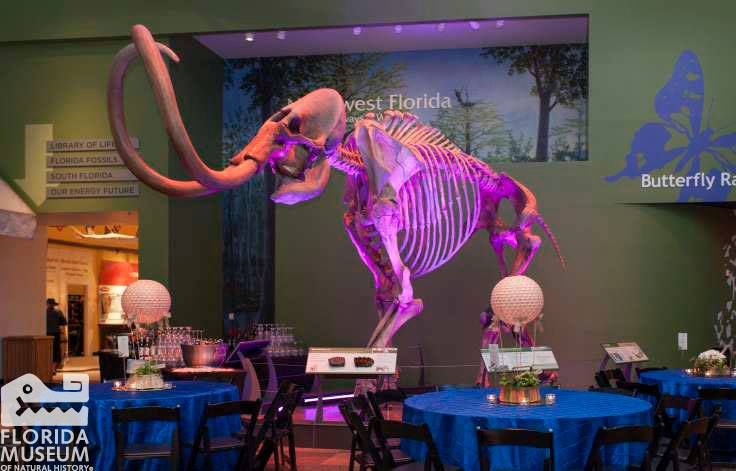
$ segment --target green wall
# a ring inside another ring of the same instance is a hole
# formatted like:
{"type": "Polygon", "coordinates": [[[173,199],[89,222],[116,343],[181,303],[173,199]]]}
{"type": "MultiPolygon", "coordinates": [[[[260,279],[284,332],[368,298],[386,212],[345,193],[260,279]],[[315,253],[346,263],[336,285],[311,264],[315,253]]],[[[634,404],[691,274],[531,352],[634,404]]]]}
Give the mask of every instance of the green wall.
{"type": "MultiPolygon", "coordinates": [[[[0,108],[0,150],[3,156],[0,160],[0,173],[10,182],[25,178],[25,139],[24,128],[26,124],[52,124],[55,139],[110,137],[107,119],[105,87],[112,57],[126,42],[105,40],[106,41],[0,44],[0,59],[6,66],[0,76],[0,88],[3,92],[3,104],[0,108]]],[[[140,198],[48,200],[36,208],[40,213],[127,210],[138,211],[140,219],[141,277],[156,279],[166,283],[168,279],[168,199],[142,185],[140,198]]],[[[154,100],[140,66],[135,66],[126,83],[126,110],[131,134],[140,138],[142,152],[152,166],[164,173],[168,171],[168,148],[166,138],[158,119],[154,100]]],[[[30,188],[15,185],[22,195],[30,188]]]]}
{"type": "MultiPolygon", "coordinates": [[[[189,325],[205,330],[209,336],[222,336],[222,295],[223,285],[221,228],[222,224],[221,194],[203,198],[191,199],[171,198],[169,206],[169,267],[170,289],[174,293],[172,310],[174,323],[178,325],[189,325]]],[[[222,60],[191,37],[171,37],[169,45],[182,57],[182,61],[172,68],[172,79],[178,94],[181,113],[196,149],[209,166],[220,169],[222,165],[221,145],[222,125],[222,92],[224,68],[222,60]]],[[[172,148],[169,153],[170,174],[179,179],[190,179],[172,148]]]]}

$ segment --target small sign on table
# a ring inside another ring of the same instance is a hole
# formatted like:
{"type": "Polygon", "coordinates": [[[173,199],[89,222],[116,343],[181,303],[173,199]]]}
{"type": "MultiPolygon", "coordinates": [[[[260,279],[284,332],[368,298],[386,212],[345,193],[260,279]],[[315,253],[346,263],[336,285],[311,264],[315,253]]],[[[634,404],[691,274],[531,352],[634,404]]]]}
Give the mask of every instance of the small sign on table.
{"type": "Polygon", "coordinates": [[[517,371],[526,369],[547,370],[558,370],[559,366],[551,348],[543,346],[520,348],[501,348],[497,345],[490,345],[488,349],[481,349],[481,355],[487,370],[491,372],[517,371]]]}
{"type": "Polygon", "coordinates": [[[604,357],[600,365],[599,370],[604,371],[609,360],[613,360],[616,365],[624,367],[624,376],[627,382],[631,380],[631,370],[632,364],[645,362],[649,360],[648,356],[644,353],[640,346],[635,342],[618,342],[616,343],[605,343],[601,345],[605,352],[604,357]]]}
{"type": "Polygon", "coordinates": [[[397,358],[398,348],[317,348],[313,347],[309,349],[305,371],[308,374],[316,375],[315,382],[318,395],[317,399],[316,422],[321,422],[323,417],[323,401],[322,376],[334,378],[375,378],[380,379],[387,375],[392,375],[396,373],[397,358]]]}

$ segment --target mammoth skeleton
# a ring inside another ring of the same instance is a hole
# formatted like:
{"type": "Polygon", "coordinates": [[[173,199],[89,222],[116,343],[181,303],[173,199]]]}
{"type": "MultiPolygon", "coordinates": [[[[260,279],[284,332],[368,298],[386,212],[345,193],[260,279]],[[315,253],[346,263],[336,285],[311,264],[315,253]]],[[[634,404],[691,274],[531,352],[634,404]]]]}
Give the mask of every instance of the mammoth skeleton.
{"type": "Polygon", "coordinates": [[[316,90],[283,108],[262,125],[255,137],[242,150],[232,157],[224,170],[212,170],[199,157],[182,122],[171,80],[162,54],[178,63],[177,55],[166,46],[156,42],[145,27],[136,24],[132,31],[133,43],[120,51],[115,58],[109,78],[108,103],[110,125],[120,155],[128,167],[142,182],[165,194],[181,197],[196,197],[238,187],[269,165],[277,177],[277,188],[271,197],[276,203],[295,204],[318,196],[326,188],[331,168],[346,173],[344,225],[363,262],[373,274],[379,321],[368,342],[368,346],[387,346],[401,326],[422,311],[422,301],[414,297],[412,280],[433,271],[449,261],[476,231],[487,230],[503,276],[524,273],[539,247],[542,239],[531,231],[536,224],[547,234],[564,264],[557,242],[538,212],[535,197],[526,187],[506,174],[496,172],[480,160],[461,151],[437,130],[418,122],[412,114],[386,110],[380,119],[369,113],[356,122],[354,130],[345,137],[346,122],[345,105],[339,93],[330,89],[316,90]],[[139,56],[143,59],[167,133],[183,165],[193,180],[183,181],[168,179],[147,165],[134,147],[126,127],[123,106],[123,80],[129,64],[139,56]],[[503,224],[498,213],[499,205],[506,198],[512,203],[517,217],[512,225],[503,224]],[[505,245],[517,250],[510,268],[504,258],[505,245]]]}

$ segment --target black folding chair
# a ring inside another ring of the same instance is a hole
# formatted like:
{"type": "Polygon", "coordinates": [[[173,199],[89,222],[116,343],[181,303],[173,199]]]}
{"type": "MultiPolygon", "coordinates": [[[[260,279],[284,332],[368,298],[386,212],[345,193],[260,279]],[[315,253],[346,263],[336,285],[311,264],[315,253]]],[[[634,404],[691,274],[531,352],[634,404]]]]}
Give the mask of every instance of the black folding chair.
{"type": "Polygon", "coordinates": [[[595,373],[594,377],[596,383],[598,387],[605,388],[610,388],[614,386],[614,382],[613,384],[612,381],[626,381],[625,375],[621,369],[615,368],[616,369],[605,370],[601,370],[595,373]]]}
{"type": "Polygon", "coordinates": [[[700,399],[693,399],[689,397],[665,394],[661,396],[654,413],[655,427],[657,427],[657,434],[660,439],[672,439],[678,434],[679,430],[678,424],[681,418],[675,416],[679,413],[685,412],[687,421],[692,421],[701,414],[701,403],[700,399]],[[667,411],[670,410],[675,410],[675,415],[670,416],[667,411]]]}
{"type": "MultiPolygon", "coordinates": [[[[736,401],[736,389],[724,388],[702,388],[698,390],[701,401],[712,401],[717,409],[718,407],[725,408],[724,402],[732,401],[736,401]]],[[[721,417],[715,426],[714,432],[720,432],[727,433],[731,436],[736,436],[736,420],[725,420],[721,417]]],[[[732,462],[714,461],[713,466],[736,468],[736,463],[732,462]]],[[[718,450],[711,447],[709,448],[718,455],[722,453],[731,453],[728,451],[718,450]]]]}
{"type": "Polygon", "coordinates": [[[256,437],[256,443],[259,448],[254,461],[254,469],[264,469],[273,453],[275,471],[280,471],[282,461],[288,460],[293,471],[297,470],[295,438],[293,423],[293,413],[301,401],[304,391],[301,387],[288,381],[283,381],[265,413],[261,427],[256,437]],[[288,458],[284,452],[284,440],[288,440],[289,454],[288,458]]]}
{"type": "Polygon", "coordinates": [[[551,429],[547,432],[542,432],[523,429],[499,429],[487,430],[477,427],[477,442],[481,471],[490,471],[491,461],[487,452],[486,448],[490,446],[513,446],[537,448],[548,450],[549,455],[545,458],[543,466],[544,471],[550,471],[554,470],[554,454],[553,433],[551,429]]]}
{"type": "Polygon", "coordinates": [[[407,399],[407,395],[400,389],[388,389],[375,392],[369,391],[367,392],[367,396],[375,416],[382,420],[385,419],[382,409],[384,405],[397,404],[402,404],[407,399]]]}
{"type": "Polygon", "coordinates": [[[274,454],[275,467],[276,471],[280,469],[280,462],[289,462],[291,471],[297,471],[295,436],[293,422],[293,415],[302,398],[304,391],[302,387],[296,387],[292,390],[283,394],[280,405],[276,412],[271,435],[275,447],[274,454]],[[284,451],[284,443],[285,439],[288,445],[289,453],[288,458],[284,451]]]}
{"type": "Polygon", "coordinates": [[[236,469],[252,469],[256,444],[255,429],[261,406],[261,400],[255,401],[234,401],[207,405],[202,417],[192,445],[192,450],[188,465],[189,471],[204,469],[197,462],[198,456],[203,455],[206,469],[213,470],[212,454],[236,450],[240,451],[236,469]],[[227,416],[247,417],[247,421],[240,433],[230,436],[211,437],[209,422],[213,419],[227,416]]]}
{"type": "Polygon", "coordinates": [[[680,471],[680,464],[684,463],[691,467],[694,466],[697,471],[704,471],[712,468],[710,453],[707,443],[718,421],[720,415],[720,411],[716,411],[715,415],[708,417],[704,417],[685,422],[680,429],[679,433],[670,441],[658,464],[656,471],[665,471],[671,463],[673,471],[680,471]],[[689,442],[691,445],[689,450],[680,448],[689,442]]]}
{"type": "MultiPolygon", "coordinates": [[[[358,462],[360,471],[364,471],[369,469],[376,470],[381,470],[391,469],[388,462],[385,461],[380,449],[372,439],[368,429],[350,403],[350,401],[345,401],[339,405],[339,409],[347,426],[351,433],[359,451],[355,453],[354,462],[358,462]]],[[[353,471],[353,462],[351,458],[350,470],[353,471]]]]}
{"type": "Polygon", "coordinates": [[[177,471],[181,457],[179,421],[180,413],[179,407],[169,408],[155,406],[120,409],[112,409],[112,415],[116,448],[116,467],[118,471],[125,470],[125,461],[140,461],[150,459],[165,458],[169,460],[171,471],[177,471]],[[132,422],[155,422],[172,422],[174,426],[171,436],[170,443],[127,443],[127,431],[124,426],[132,422]]]}
{"type": "Polygon", "coordinates": [[[654,384],[649,384],[637,382],[617,381],[616,384],[617,388],[628,390],[633,392],[635,396],[648,396],[655,399],[655,404],[658,404],[661,397],[661,393],[658,385],[654,384]]]}
{"type": "Polygon", "coordinates": [[[388,446],[388,440],[392,439],[399,440],[408,440],[423,443],[427,449],[427,453],[424,460],[424,471],[444,471],[444,467],[440,459],[438,450],[428,427],[426,424],[418,425],[407,423],[401,421],[385,420],[376,417],[371,420],[370,429],[375,431],[377,437],[385,460],[391,469],[401,466],[394,457],[392,451],[388,446]]]}
{"type": "Polygon", "coordinates": [[[641,367],[643,368],[636,367],[635,370],[637,374],[637,378],[640,378],[641,373],[649,372],[650,371],[659,371],[667,369],[667,367],[641,367]]]}
{"type": "Polygon", "coordinates": [[[604,393],[614,394],[628,396],[632,397],[636,394],[634,392],[624,389],[609,387],[595,387],[591,386],[588,390],[589,392],[604,393]]]}
{"type": "Polygon", "coordinates": [[[601,455],[601,448],[603,447],[627,443],[647,443],[647,448],[640,466],[629,466],[628,470],[647,471],[651,471],[651,457],[653,444],[655,437],[655,433],[653,427],[643,426],[624,426],[626,427],[608,428],[600,428],[594,437],[593,445],[585,466],[585,471],[602,471],[605,469],[601,455]]]}

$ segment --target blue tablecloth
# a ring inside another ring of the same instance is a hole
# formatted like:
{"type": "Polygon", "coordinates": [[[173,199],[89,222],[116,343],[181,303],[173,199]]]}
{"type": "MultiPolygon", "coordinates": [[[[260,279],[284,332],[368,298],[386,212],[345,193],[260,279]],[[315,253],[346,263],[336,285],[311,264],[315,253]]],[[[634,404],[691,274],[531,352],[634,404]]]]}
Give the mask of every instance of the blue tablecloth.
{"type": "MultiPolygon", "coordinates": [[[[183,444],[192,443],[206,405],[210,403],[239,400],[238,390],[235,386],[223,383],[181,381],[172,383],[175,387],[171,390],[131,392],[113,391],[110,383],[90,384],[89,411],[89,424],[85,430],[89,441],[90,453],[95,470],[114,470],[115,458],[115,442],[111,412],[113,408],[122,408],[147,406],[180,407],[180,428],[183,444]]],[[[132,443],[140,442],[161,443],[169,443],[172,429],[171,425],[155,422],[129,423],[128,430],[128,440],[132,443]]],[[[212,420],[210,430],[213,436],[230,435],[239,431],[242,425],[238,416],[232,416],[212,420]]],[[[237,460],[237,453],[222,453],[213,455],[216,470],[233,469],[237,460]]],[[[142,469],[148,470],[169,469],[167,460],[149,460],[142,469]]],[[[183,447],[184,460],[188,460],[190,449],[183,447]]]]}
{"type": "MultiPolygon", "coordinates": [[[[561,471],[582,469],[590,451],[595,433],[601,426],[651,425],[651,404],[644,400],[618,395],[568,390],[542,390],[557,394],[557,404],[520,406],[487,403],[486,394],[499,392],[495,389],[466,389],[430,393],[412,397],[405,401],[403,412],[405,421],[417,424],[426,423],[430,429],[444,463],[462,467],[466,471],[479,470],[479,461],[476,437],[476,426],[487,429],[502,428],[523,428],[541,431],[554,430],[555,468],[561,471]]],[[[530,448],[508,447],[493,447],[489,450],[494,469],[541,469],[544,453],[530,448]]],[[[621,445],[616,447],[610,447],[604,451],[604,461],[609,464],[627,464],[643,456],[643,445],[621,445]]],[[[425,455],[424,446],[413,442],[405,441],[400,445],[404,451],[415,459],[423,460],[425,455]]]]}
{"type": "MultiPolygon", "coordinates": [[[[663,394],[677,395],[694,398],[698,398],[698,389],[703,388],[725,388],[736,389],[736,377],[705,377],[689,375],[682,370],[668,369],[644,372],[640,373],[640,381],[649,384],[657,384],[663,394]]],[[[725,451],[732,455],[728,458],[736,461],[736,437],[734,432],[719,432],[714,435],[712,444],[714,449],[725,451]]],[[[719,404],[723,410],[721,417],[722,420],[736,421],[736,401],[724,401],[719,404]]],[[[705,414],[711,413],[714,404],[707,400],[703,405],[705,414]]],[[[687,415],[683,412],[679,419],[685,420],[687,415]]]]}

